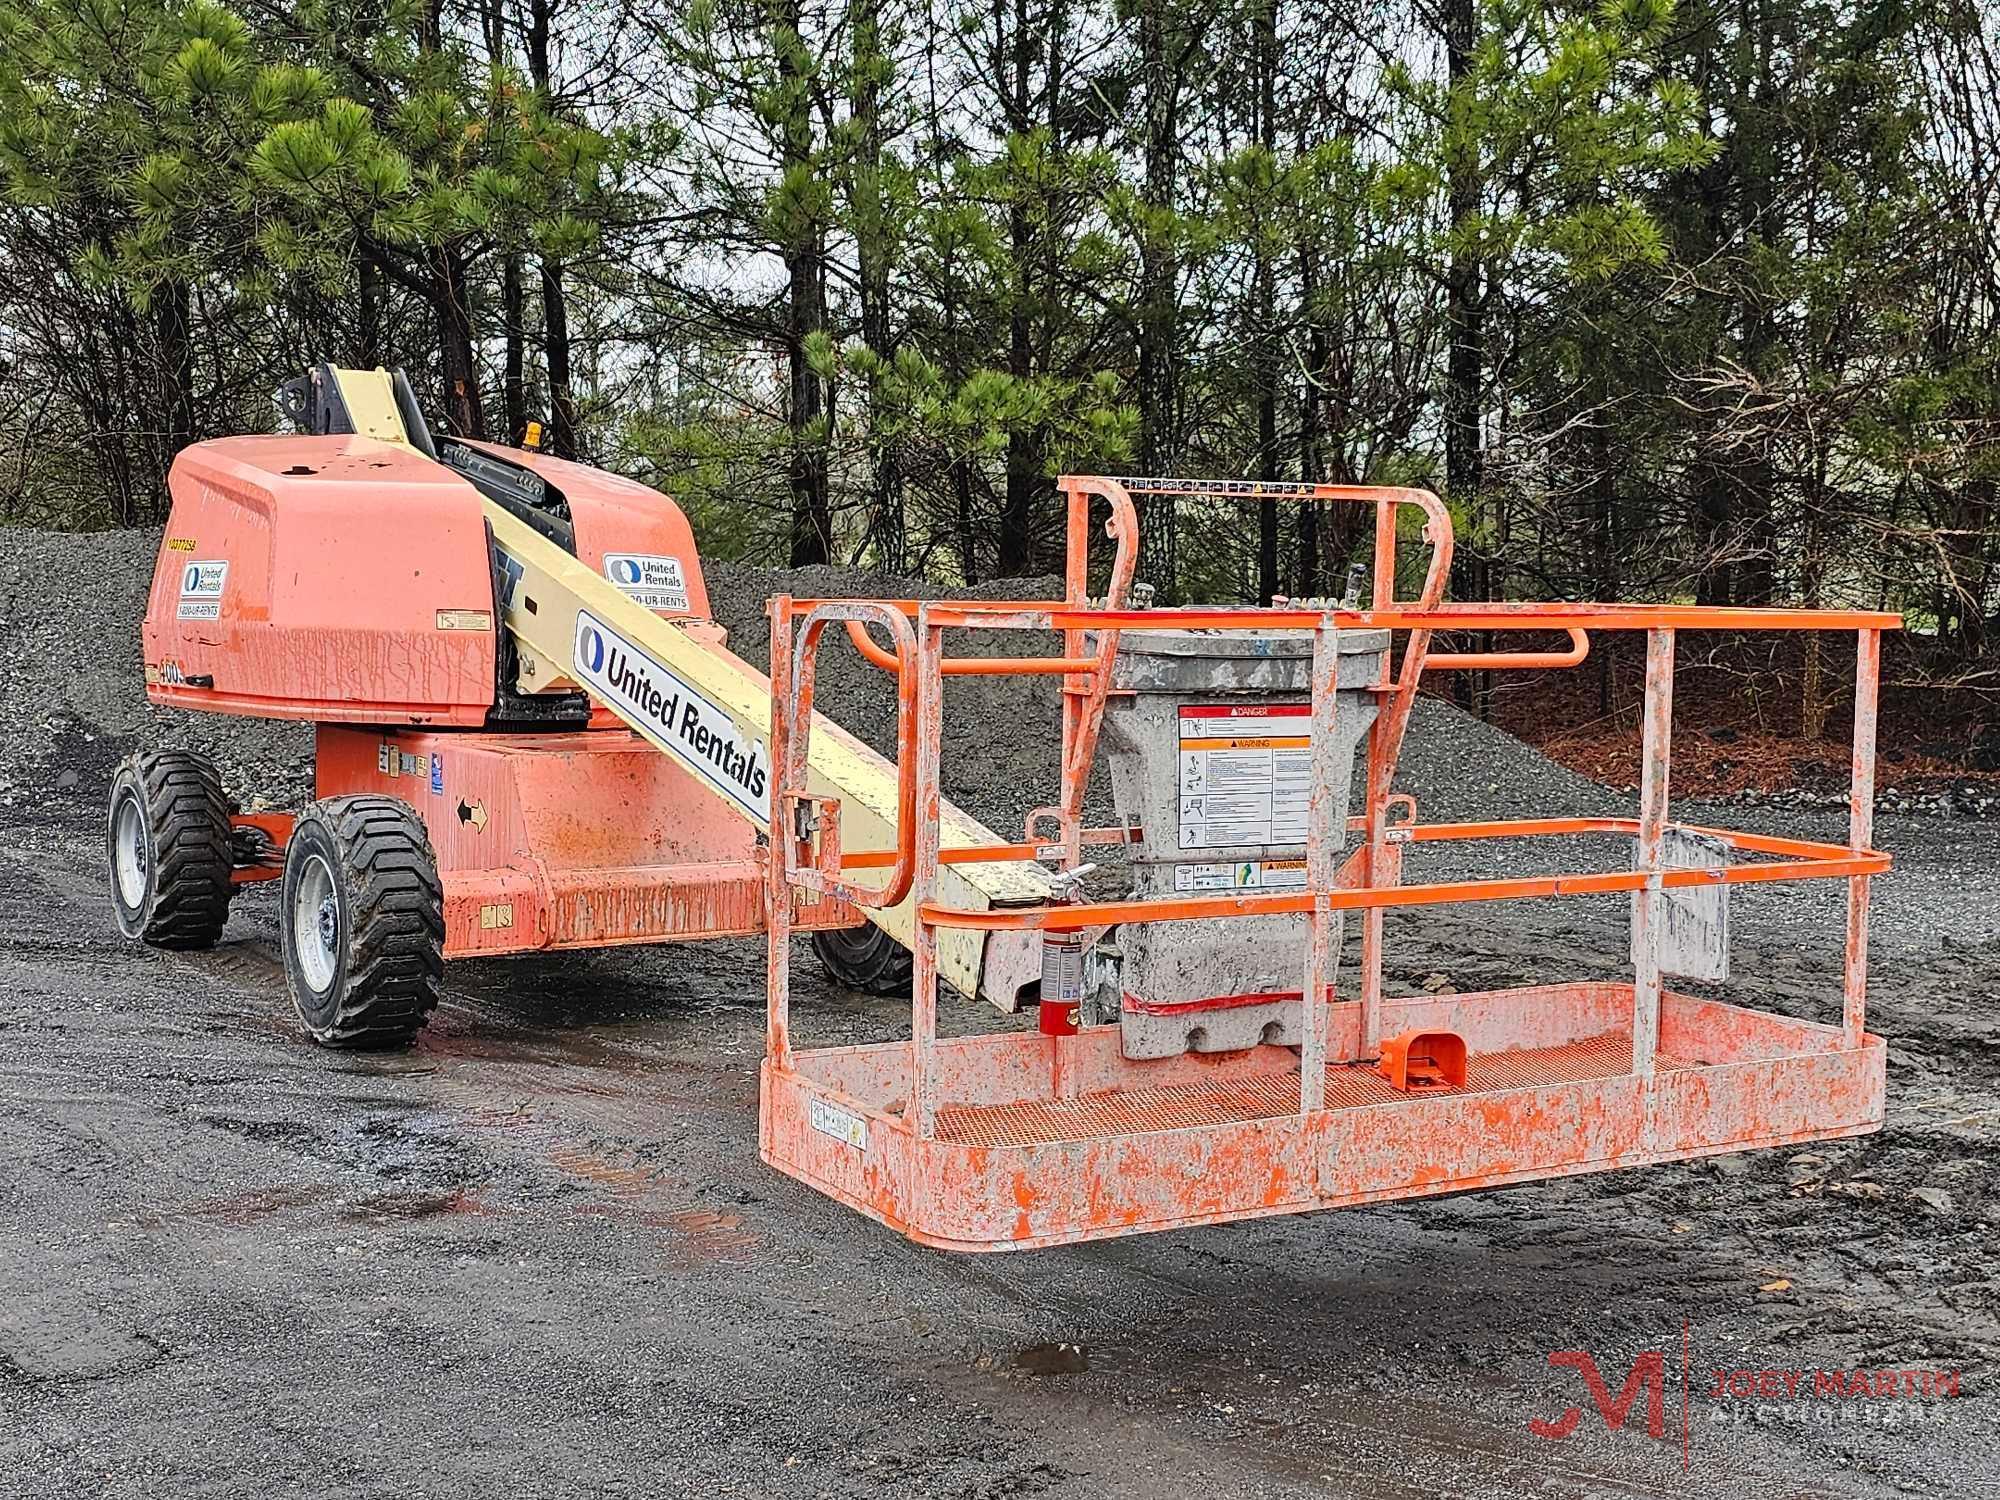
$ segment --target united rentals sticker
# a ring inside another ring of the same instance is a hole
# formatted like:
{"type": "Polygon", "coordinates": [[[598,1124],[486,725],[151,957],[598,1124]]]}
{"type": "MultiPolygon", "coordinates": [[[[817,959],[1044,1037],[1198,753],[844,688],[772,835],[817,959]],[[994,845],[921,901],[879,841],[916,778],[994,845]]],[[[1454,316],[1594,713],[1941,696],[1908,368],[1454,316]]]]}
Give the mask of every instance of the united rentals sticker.
{"type": "Polygon", "coordinates": [[[182,565],[180,595],[176,617],[185,620],[215,621],[219,619],[220,603],[224,591],[229,564],[226,560],[190,561],[182,565]]]}
{"type": "Polygon", "coordinates": [[[728,714],[651,655],[584,610],[578,610],[573,652],[575,677],[657,741],[671,749],[715,789],[762,823],[768,816],[768,748],[761,740],[744,737],[728,714]]]}
{"type": "Polygon", "coordinates": [[[685,612],[688,608],[688,594],[683,566],[679,558],[670,556],[614,553],[605,555],[604,575],[636,602],[651,610],[685,612]]]}

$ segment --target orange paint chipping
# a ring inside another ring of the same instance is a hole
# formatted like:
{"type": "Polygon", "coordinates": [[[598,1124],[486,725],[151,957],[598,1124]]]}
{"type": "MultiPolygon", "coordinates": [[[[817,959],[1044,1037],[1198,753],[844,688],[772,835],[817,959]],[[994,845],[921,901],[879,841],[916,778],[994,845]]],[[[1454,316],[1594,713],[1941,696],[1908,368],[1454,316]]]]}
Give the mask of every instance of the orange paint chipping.
{"type": "MultiPolygon", "coordinates": [[[[1070,478],[1060,481],[1069,504],[1067,595],[1062,604],[887,601],[842,610],[864,655],[897,672],[905,709],[905,779],[916,815],[885,862],[907,873],[918,916],[910,1040],[799,1053],[784,1026],[790,947],[782,917],[795,892],[836,890],[833,865],[783,838],[774,844],[767,889],[771,1004],[760,1134],[765,1161],[921,1243],[959,1250],[1025,1248],[1400,1198],[1865,1133],[1883,1121],[1885,1042],[1865,1030],[1867,887],[1890,863],[1871,843],[1873,739],[1880,636],[1898,617],[1865,611],[1712,610],[1685,606],[1443,603],[1453,543],[1445,508],[1424,491],[1343,486],[1070,478]],[[948,630],[1046,631],[1059,636],[1059,657],[980,658],[982,671],[1063,671],[1061,787],[1030,820],[1029,842],[981,854],[1077,865],[1085,845],[1133,838],[1080,821],[1121,628],[1313,631],[1314,788],[1332,785],[1318,752],[1335,740],[1333,659],[1340,629],[1385,627],[1404,632],[1400,658],[1383,669],[1352,853],[1309,814],[1303,890],[962,910],[935,900],[943,679],[968,668],[944,649],[948,630]],[[1218,921],[1276,912],[1300,915],[1305,937],[1296,994],[1331,997],[1309,1009],[1301,1045],[1130,1061],[1114,1024],[1053,1038],[1028,1031],[941,1039],[936,1032],[936,942],[941,929],[1098,931],[1117,923],[1218,921]],[[1842,845],[1700,827],[1721,851],[1708,869],[1665,864],[1676,633],[1702,629],[1855,631],[1857,638],[1855,786],[1848,839],[1842,845]],[[1418,683],[1427,667],[1575,665],[1600,629],[1648,633],[1642,790],[1635,816],[1421,825],[1408,796],[1389,792],[1418,683]],[[1131,609],[1140,499],[1182,494],[1374,506],[1377,568],[1367,609],[1131,609]],[[1679,893],[1800,879],[1845,880],[1850,906],[1840,1010],[1825,1021],[1796,1019],[1667,989],[1657,932],[1679,893]],[[1397,998],[1383,992],[1386,909],[1632,892],[1635,930],[1631,968],[1602,980],[1397,998]],[[1631,866],[1409,885],[1401,879],[1405,844],[1610,834],[1632,839],[1631,866]],[[1567,632],[1569,651],[1431,657],[1429,639],[1436,629],[1567,632]],[[1417,599],[1395,599],[1400,512],[1420,513],[1429,554],[1417,599]],[[1332,986],[1338,913],[1363,912],[1361,975],[1332,986]],[[1103,595],[1090,596],[1092,509],[1103,507],[1115,549],[1103,595]],[[825,1127],[829,1108],[864,1121],[867,1134],[825,1127]],[[898,640],[893,654],[865,638],[861,616],[898,640]]],[[[772,600],[774,641],[834,615],[818,602],[772,600]]],[[[774,681],[774,725],[797,712],[774,681]]],[[[773,826],[798,788],[773,787],[773,826]]]]}

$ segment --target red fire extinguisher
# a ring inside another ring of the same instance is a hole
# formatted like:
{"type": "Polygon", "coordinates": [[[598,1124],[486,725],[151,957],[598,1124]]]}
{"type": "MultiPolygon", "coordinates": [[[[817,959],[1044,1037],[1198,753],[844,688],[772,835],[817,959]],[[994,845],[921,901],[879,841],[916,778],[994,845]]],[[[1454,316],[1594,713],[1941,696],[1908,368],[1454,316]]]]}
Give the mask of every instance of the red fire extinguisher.
{"type": "MultiPolygon", "coordinates": [[[[1038,1019],[1040,1033],[1052,1036],[1074,1036],[1079,1028],[1079,1014],[1082,1002],[1085,940],[1081,929],[1043,928],[1038,1019]]],[[[1051,876],[1051,906],[1076,905],[1081,899],[1081,882],[1096,866],[1085,864],[1051,876]]]]}

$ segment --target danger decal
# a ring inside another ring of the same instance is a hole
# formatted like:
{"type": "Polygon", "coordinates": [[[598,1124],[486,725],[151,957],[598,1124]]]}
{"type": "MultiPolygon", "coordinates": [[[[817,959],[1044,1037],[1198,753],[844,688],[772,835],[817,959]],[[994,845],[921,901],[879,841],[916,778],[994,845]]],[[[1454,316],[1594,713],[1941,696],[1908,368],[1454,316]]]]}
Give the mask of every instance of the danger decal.
{"type": "Polygon", "coordinates": [[[768,748],[762,741],[742,735],[729,715],[651,655],[584,610],[578,610],[573,654],[575,674],[590,690],[679,754],[715,788],[761,822],[768,815],[768,748]]]}
{"type": "MultiPolygon", "coordinates": [[[[1308,704],[1231,704],[1183,705],[1178,711],[1179,847],[1183,849],[1292,845],[1304,842],[1311,788],[1311,710],[1308,704]]],[[[1236,870],[1226,885],[1259,888],[1268,885],[1260,869],[1250,869],[1251,879],[1236,870]]],[[[1203,880],[1189,888],[1210,889],[1203,880]]]]}

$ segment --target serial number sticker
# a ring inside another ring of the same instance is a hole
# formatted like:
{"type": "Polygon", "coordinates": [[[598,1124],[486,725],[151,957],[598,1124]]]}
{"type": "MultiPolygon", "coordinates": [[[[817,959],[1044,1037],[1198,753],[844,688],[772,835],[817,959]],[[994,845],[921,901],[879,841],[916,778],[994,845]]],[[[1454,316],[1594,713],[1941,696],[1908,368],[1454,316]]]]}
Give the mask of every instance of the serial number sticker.
{"type": "Polygon", "coordinates": [[[865,1151],[867,1147],[867,1124],[860,1117],[817,1098],[808,1100],[808,1122],[815,1131],[841,1141],[856,1149],[865,1151]]]}
{"type": "Polygon", "coordinates": [[[392,778],[405,777],[421,778],[431,772],[430,757],[403,751],[389,742],[378,742],[378,772],[392,778]]]}
{"type": "Polygon", "coordinates": [[[612,553],[604,557],[604,575],[636,602],[651,610],[685,612],[688,608],[687,586],[682,562],[678,557],[644,554],[612,553]]]}
{"type": "Polygon", "coordinates": [[[229,565],[226,560],[190,561],[182,566],[177,618],[187,620],[218,620],[229,565]]]}

